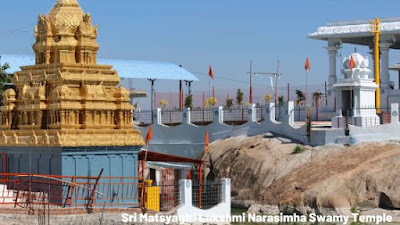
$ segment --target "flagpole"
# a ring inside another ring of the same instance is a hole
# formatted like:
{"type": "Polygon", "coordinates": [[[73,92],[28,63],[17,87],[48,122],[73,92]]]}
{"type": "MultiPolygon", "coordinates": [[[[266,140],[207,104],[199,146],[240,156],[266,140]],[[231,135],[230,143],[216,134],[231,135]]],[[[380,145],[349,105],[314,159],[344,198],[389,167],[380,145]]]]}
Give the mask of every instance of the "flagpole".
{"type": "Polygon", "coordinates": [[[205,94],[203,90],[202,103],[202,107],[205,108],[205,94]]]}
{"type": "Polygon", "coordinates": [[[252,96],[252,61],[251,59],[250,66],[250,84],[249,89],[250,87],[249,94],[249,102],[251,105],[253,101],[252,96]]]}
{"type": "MultiPolygon", "coordinates": [[[[353,107],[354,106],[353,101],[353,65],[350,65],[351,81],[351,86],[350,97],[350,101],[351,115],[354,116],[353,113],[354,112],[353,107]]],[[[352,64],[352,61],[353,59],[351,55],[350,64],[352,64]]]]}
{"type": "Polygon", "coordinates": [[[351,77],[351,84],[350,88],[351,86],[350,95],[350,106],[351,114],[352,118],[354,116],[353,114],[354,110],[353,109],[354,105],[353,100],[353,68],[355,67],[355,63],[353,58],[351,55],[349,65],[351,77]]]}
{"type": "Polygon", "coordinates": [[[209,93],[208,98],[212,97],[211,96],[211,86],[210,88],[211,79],[209,75],[209,93]]]}
{"type": "Polygon", "coordinates": [[[213,90],[212,97],[213,98],[212,101],[213,99],[212,105],[214,108],[215,104],[215,88],[213,85],[213,89],[212,92],[213,90]]]}
{"type": "Polygon", "coordinates": [[[305,103],[306,107],[307,105],[308,95],[307,97],[308,93],[308,69],[306,69],[306,88],[305,99],[305,103]]]}
{"type": "Polygon", "coordinates": [[[306,73],[306,88],[305,97],[305,101],[304,101],[306,108],[308,105],[307,106],[308,94],[308,73],[310,69],[310,65],[308,57],[306,59],[305,69],[306,73]]]}

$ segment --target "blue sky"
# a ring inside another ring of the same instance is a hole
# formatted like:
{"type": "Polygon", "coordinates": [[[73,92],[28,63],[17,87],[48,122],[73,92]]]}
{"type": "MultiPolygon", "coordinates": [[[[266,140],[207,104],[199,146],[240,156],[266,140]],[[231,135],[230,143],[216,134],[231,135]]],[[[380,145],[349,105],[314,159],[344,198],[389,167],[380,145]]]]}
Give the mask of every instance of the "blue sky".
{"type": "MultiPolygon", "coordinates": [[[[398,0],[373,1],[349,0],[268,1],[264,0],[218,0],[187,1],[181,0],[148,0],[144,1],[130,0],[79,0],[84,11],[91,13],[94,23],[99,25],[99,41],[100,46],[99,57],[104,58],[154,60],[167,61],[182,65],[190,71],[207,73],[208,65],[211,64],[216,75],[245,81],[249,63],[252,58],[255,71],[275,71],[276,61],[280,60],[283,77],[279,82],[283,84],[290,82],[294,85],[305,84],[304,67],[305,57],[310,57],[311,68],[309,84],[322,86],[328,75],[328,57],[325,49],[326,43],[308,39],[306,35],[328,22],[358,19],[371,19],[375,17],[395,17],[400,16],[397,6],[398,0]]],[[[33,29],[39,13],[47,14],[56,0],[14,0],[1,2],[0,13],[2,19],[0,35],[0,53],[32,54],[31,46],[34,42],[33,29]]],[[[219,79],[214,82],[218,90],[235,89],[247,84],[219,79]]],[[[193,86],[195,91],[208,90],[208,80],[206,76],[198,75],[201,81],[193,86]]],[[[157,86],[160,92],[167,91],[178,84],[166,82],[157,86]]],[[[262,89],[270,83],[267,79],[255,78],[255,83],[264,85],[255,85],[255,89],[262,89]]],[[[345,45],[341,52],[343,56],[352,52],[356,46],[345,45]]],[[[398,51],[391,51],[391,63],[400,61],[398,51]]],[[[358,47],[358,51],[365,56],[368,49],[364,47],[358,47]]],[[[147,82],[139,81],[138,88],[148,86],[147,82]]]]}

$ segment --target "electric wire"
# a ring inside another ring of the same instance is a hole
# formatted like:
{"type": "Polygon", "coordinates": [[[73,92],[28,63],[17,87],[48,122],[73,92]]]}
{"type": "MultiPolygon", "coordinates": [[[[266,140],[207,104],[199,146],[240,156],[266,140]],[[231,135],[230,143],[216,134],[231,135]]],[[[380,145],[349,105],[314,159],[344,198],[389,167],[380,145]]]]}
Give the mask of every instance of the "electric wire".
{"type": "MultiPolygon", "coordinates": [[[[230,78],[223,76],[218,75],[214,75],[215,78],[219,78],[225,80],[227,80],[240,83],[250,84],[250,82],[249,81],[241,80],[230,78]]],[[[273,89],[270,86],[262,84],[252,82],[253,85],[255,85],[269,88],[273,89]]],[[[192,73],[202,75],[209,76],[208,74],[200,72],[194,72],[192,73]]],[[[276,89],[280,90],[285,91],[287,92],[287,88],[279,87],[276,89]]],[[[290,93],[296,93],[296,90],[289,90],[290,93]]]]}

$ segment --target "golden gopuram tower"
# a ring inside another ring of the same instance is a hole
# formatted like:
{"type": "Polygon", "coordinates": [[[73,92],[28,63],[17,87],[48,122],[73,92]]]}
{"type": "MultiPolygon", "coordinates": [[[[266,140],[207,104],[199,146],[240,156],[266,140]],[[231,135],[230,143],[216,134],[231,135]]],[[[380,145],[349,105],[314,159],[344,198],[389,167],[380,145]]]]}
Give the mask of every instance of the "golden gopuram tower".
{"type": "Polygon", "coordinates": [[[0,110],[0,146],[15,146],[68,147],[91,146],[143,146],[143,140],[139,131],[133,128],[133,107],[130,103],[129,92],[122,86],[117,87],[121,80],[111,65],[97,65],[97,54],[99,46],[96,40],[97,36],[97,26],[93,26],[90,15],[84,13],[76,0],[58,0],[47,16],[40,15],[35,31],[36,42],[33,46],[36,62],[34,66],[23,66],[20,71],[14,74],[13,82],[16,88],[6,90],[3,95],[4,103],[0,110]]]}

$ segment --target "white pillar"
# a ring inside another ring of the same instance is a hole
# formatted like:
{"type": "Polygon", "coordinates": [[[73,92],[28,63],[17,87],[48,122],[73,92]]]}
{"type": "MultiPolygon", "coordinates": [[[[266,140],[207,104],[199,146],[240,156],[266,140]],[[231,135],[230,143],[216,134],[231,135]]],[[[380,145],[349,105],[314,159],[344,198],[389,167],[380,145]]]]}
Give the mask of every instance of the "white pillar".
{"type": "Polygon", "coordinates": [[[389,65],[389,53],[390,47],[392,44],[393,43],[389,43],[385,42],[386,43],[381,43],[379,44],[381,56],[380,55],[381,61],[381,66],[380,64],[381,70],[380,74],[381,88],[385,89],[389,89],[390,85],[389,65]]]}
{"type": "Polygon", "coordinates": [[[153,124],[160,124],[158,125],[162,124],[162,112],[160,108],[158,108],[154,111],[156,112],[152,111],[153,113],[153,124]]]}
{"type": "Polygon", "coordinates": [[[337,68],[336,64],[337,50],[341,48],[341,44],[337,41],[328,40],[328,46],[326,49],[328,50],[329,62],[329,71],[328,86],[329,90],[337,81],[337,73],[336,68],[337,68]]]}
{"type": "Polygon", "coordinates": [[[328,45],[326,48],[328,52],[329,60],[329,75],[327,85],[327,99],[326,99],[328,103],[326,107],[324,106],[325,110],[328,111],[334,112],[335,108],[335,90],[333,86],[337,81],[337,60],[336,62],[337,55],[337,51],[341,48],[341,44],[339,40],[330,40],[328,41],[328,45]]]}
{"type": "Polygon", "coordinates": [[[191,207],[192,205],[192,184],[191,180],[186,179],[183,179],[179,180],[180,198],[180,204],[182,205],[191,207]]]}
{"type": "Polygon", "coordinates": [[[287,121],[289,125],[294,126],[294,103],[293,101],[289,101],[288,103],[287,101],[287,112],[286,110],[287,115],[286,115],[288,119],[288,121],[287,121]]]}
{"type": "Polygon", "coordinates": [[[392,103],[391,106],[391,123],[398,124],[399,124],[399,104],[397,103],[392,103]]]}
{"type": "Polygon", "coordinates": [[[276,121],[275,116],[275,103],[269,103],[268,105],[267,103],[266,113],[266,117],[265,117],[266,119],[265,120],[269,119],[267,120],[272,121],[276,121]]]}
{"type": "Polygon", "coordinates": [[[183,112],[183,123],[186,124],[191,124],[191,113],[190,108],[184,108],[182,114],[183,112]]]}
{"type": "Polygon", "coordinates": [[[219,107],[214,107],[213,110],[213,122],[216,123],[223,123],[223,107],[221,106],[217,106],[219,107]]]}
{"type": "Polygon", "coordinates": [[[248,108],[248,122],[257,122],[256,113],[256,107],[255,109],[256,105],[254,104],[250,104],[248,108]]]}
{"type": "MultiPolygon", "coordinates": [[[[230,205],[229,206],[231,205],[231,180],[228,178],[223,178],[220,180],[222,187],[222,191],[224,191],[220,194],[222,194],[222,203],[226,203],[230,205]]],[[[228,207],[229,209],[229,215],[230,213],[230,207],[228,207]]]]}
{"type": "Polygon", "coordinates": [[[353,115],[356,116],[362,116],[363,110],[365,110],[366,109],[361,109],[362,106],[359,103],[361,102],[359,101],[361,92],[359,89],[355,89],[354,91],[353,89],[353,104],[354,102],[353,109],[353,115]]]}

